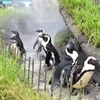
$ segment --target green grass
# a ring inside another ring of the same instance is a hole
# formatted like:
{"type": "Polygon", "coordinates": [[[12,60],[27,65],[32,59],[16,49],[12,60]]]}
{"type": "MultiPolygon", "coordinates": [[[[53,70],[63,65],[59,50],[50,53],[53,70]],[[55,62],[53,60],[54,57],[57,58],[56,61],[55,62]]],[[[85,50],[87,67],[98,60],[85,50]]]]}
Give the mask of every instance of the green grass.
{"type": "Polygon", "coordinates": [[[58,44],[59,47],[61,47],[67,44],[67,43],[71,36],[70,32],[66,29],[62,29],[64,30],[59,31],[55,37],[55,43],[58,44]]]}
{"type": "Polygon", "coordinates": [[[60,0],[61,5],[64,6],[64,7],[71,16],[75,21],[75,23],[78,27],[79,28],[81,33],[85,35],[89,40],[90,41],[96,46],[99,46],[100,48],[100,32],[99,34],[100,30],[100,4],[96,4],[96,3],[92,1],[94,0],[60,0]]]}
{"type": "Polygon", "coordinates": [[[10,53],[8,53],[4,50],[1,48],[1,44],[0,46],[0,100],[51,100],[50,96],[49,96],[44,92],[41,94],[40,95],[37,91],[33,91],[32,87],[27,84],[25,83],[27,82],[22,82],[23,78],[22,72],[21,67],[23,67],[19,65],[18,60],[19,58],[16,57],[16,59],[12,59],[14,58],[8,54],[10,53]]]}

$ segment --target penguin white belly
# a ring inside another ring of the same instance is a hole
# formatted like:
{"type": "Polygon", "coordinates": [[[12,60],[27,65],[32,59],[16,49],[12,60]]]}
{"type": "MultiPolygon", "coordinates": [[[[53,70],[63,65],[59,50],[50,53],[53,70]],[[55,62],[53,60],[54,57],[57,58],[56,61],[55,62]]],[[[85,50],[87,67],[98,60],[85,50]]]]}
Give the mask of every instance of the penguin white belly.
{"type": "Polygon", "coordinates": [[[39,52],[39,56],[42,57],[46,57],[46,54],[44,50],[43,49],[42,47],[41,52],[39,52]]]}
{"type": "Polygon", "coordinates": [[[19,49],[16,45],[16,43],[12,43],[14,44],[11,44],[10,49],[12,54],[14,54],[20,56],[20,52],[21,53],[19,49]]]}
{"type": "Polygon", "coordinates": [[[91,72],[87,72],[81,77],[77,83],[72,86],[75,88],[81,88],[87,85],[87,84],[91,78],[94,72],[92,70],[91,72]],[[80,83],[82,80],[82,85],[80,85],[80,83]]]}
{"type": "Polygon", "coordinates": [[[40,46],[43,40],[41,39],[43,38],[38,38],[38,45],[40,46]]]}
{"type": "Polygon", "coordinates": [[[54,53],[51,52],[51,57],[50,62],[49,62],[52,67],[55,63],[55,58],[54,53]]]}

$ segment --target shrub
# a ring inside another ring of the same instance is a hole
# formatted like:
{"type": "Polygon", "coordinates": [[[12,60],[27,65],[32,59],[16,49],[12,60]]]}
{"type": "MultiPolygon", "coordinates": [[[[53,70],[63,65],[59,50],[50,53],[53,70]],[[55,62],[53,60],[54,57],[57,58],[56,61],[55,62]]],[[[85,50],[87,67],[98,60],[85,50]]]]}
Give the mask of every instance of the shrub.
{"type": "Polygon", "coordinates": [[[58,44],[59,47],[61,47],[66,44],[67,44],[68,41],[71,36],[70,32],[66,29],[62,29],[64,30],[59,31],[55,37],[55,43],[58,44]]]}

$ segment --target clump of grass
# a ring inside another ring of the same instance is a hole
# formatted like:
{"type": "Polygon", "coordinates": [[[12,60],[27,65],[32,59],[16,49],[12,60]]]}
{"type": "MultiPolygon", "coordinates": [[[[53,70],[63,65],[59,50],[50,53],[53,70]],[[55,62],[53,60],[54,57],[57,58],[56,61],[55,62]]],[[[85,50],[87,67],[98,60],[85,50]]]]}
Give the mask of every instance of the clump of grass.
{"type": "Polygon", "coordinates": [[[55,37],[55,43],[60,47],[61,47],[66,44],[67,44],[67,43],[71,36],[70,32],[66,29],[62,29],[64,30],[59,31],[55,37]]]}
{"type": "Polygon", "coordinates": [[[65,7],[66,10],[67,8],[67,11],[72,17],[74,19],[76,24],[79,28],[82,34],[84,34],[90,41],[94,43],[95,46],[100,46],[100,37],[99,39],[100,35],[99,33],[100,31],[100,10],[99,12],[100,8],[100,4],[97,5],[94,1],[95,0],[60,0],[61,5],[65,7]]]}
{"type": "Polygon", "coordinates": [[[9,53],[7,53],[5,49],[3,51],[2,46],[0,41],[0,100],[51,100],[51,98],[45,93],[40,94],[36,91],[33,91],[32,87],[27,84],[25,83],[27,82],[23,82],[21,81],[23,77],[22,76],[22,72],[21,67],[23,67],[19,65],[18,60],[19,58],[16,57],[16,59],[13,59],[12,56],[9,55],[9,53]]]}

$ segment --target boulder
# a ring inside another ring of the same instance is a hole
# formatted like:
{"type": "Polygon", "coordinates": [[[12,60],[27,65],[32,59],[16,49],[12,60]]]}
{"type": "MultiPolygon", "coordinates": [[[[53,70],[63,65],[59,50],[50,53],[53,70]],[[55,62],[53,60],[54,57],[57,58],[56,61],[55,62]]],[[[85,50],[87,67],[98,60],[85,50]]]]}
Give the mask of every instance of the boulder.
{"type": "MultiPolygon", "coordinates": [[[[100,48],[95,47],[93,44],[88,41],[87,37],[85,37],[82,33],[81,35],[80,31],[74,23],[74,21],[64,8],[64,6],[63,8],[60,4],[59,8],[60,14],[61,14],[66,25],[70,31],[74,36],[74,37],[76,40],[77,41],[75,45],[76,45],[76,49],[79,53],[80,56],[78,62],[79,60],[79,64],[82,64],[88,55],[89,56],[93,56],[99,60],[100,60],[100,48]]],[[[100,68],[96,68],[95,72],[91,80],[95,83],[98,83],[100,87],[100,68]]],[[[56,47],[58,51],[60,53],[60,57],[61,55],[63,59],[64,56],[64,52],[63,49],[64,51],[64,46],[61,48],[57,47],[57,43],[56,46],[56,47]]]]}

